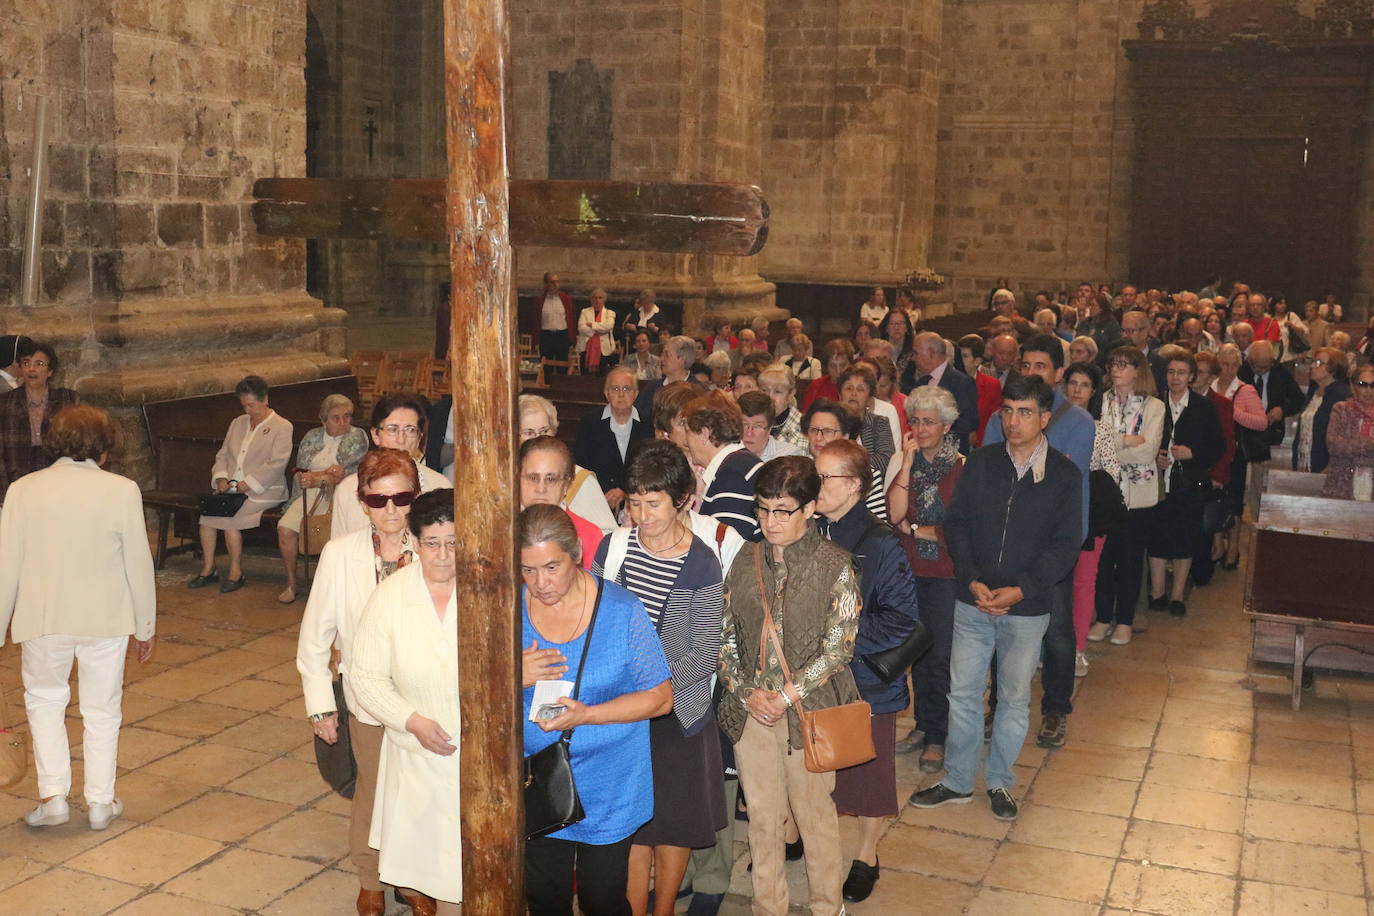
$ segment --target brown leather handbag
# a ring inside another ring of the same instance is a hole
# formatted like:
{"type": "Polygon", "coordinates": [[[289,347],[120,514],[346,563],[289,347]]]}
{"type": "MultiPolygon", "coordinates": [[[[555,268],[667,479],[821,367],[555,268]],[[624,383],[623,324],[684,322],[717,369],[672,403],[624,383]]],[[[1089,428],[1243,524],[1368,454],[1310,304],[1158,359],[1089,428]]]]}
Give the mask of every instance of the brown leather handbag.
{"type": "MultiPolygon", "coordinates": [[[[857,700],[850,703],[813,710],[805,709],[799,701],[796,705],[802,736],[805,768],[810,772],[819,773],[830,772],[864,763],[875,758],[876,752],[872,738],[871,707],[866,701],[857,700]]],[[[760,671],[766,667],[764,647],[768,639],[773,642],[786,681],[793,681],[773,618],[768,595],[763,580],[761,566],[761,550],[755,545],[756,572],[764,614],[763,633],[760,642],[760,671]]]]}

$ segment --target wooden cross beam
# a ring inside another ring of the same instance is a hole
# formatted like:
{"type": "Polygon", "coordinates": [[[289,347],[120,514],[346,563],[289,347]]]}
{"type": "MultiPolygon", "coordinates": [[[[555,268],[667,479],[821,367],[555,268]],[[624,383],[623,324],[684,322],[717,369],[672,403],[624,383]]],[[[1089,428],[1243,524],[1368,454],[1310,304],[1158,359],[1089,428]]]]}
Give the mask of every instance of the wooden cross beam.
{"type": "Polygon", "coordinates": [[[504,107],[509,38],[506,0],[444,0],[448,174],[446,181],[263,179],[255,183],[254,217],[260,234],[296,237],[448,241],[451,258],[455,463],[459,664],[463,909],[466,916],[510,916],[524,912],[519,597],[514,529],[516,515],[515,414],[517,371],[511,244],[755,255],[767,240],[768,209],[759,189],[741,184],[508,181],[504,107]]]}

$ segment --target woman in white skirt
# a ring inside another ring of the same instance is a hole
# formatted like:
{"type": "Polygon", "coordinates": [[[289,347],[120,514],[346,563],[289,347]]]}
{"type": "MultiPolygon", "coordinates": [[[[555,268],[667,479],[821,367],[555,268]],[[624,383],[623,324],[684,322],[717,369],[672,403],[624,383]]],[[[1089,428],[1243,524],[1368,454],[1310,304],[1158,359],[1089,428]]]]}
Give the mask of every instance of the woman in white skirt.
{"type": "Polygon", "coordinates": [[[248,496],[233,516],[219,517],[202,515],[199,524],[203,561],[200,573],[187,583],[189,588],[198,589],[220,581],[213,562],[219,532],[223,531],[229,558],[228,578],[219,586],[221,593],[237,592],[245,583],[241,563],[243,540],[241,531],[259,526],[262,511],[283,503],[288,494],[285,473],[292,449],[292,424],[269,408],[267,383],[259,376],[249,375],[234,388],[245,414],[231,421],[223,444],[218,453],[210,476],[212,488],[216,493],[242,493],[248,496]]]}
{"type": "Polygon", "coordinates": [[[385,726],[369,842],[379,850],[380,879],[385,883],[415,889],[435,898],[438,914],[458,914],[462,891],[458,737],[460,725],[455,579],[454,490],[442,489],[420,495],[414,502],[408,522],[418,548],[420,563],[405,567],[379,585],[366,606],[352,647],[351,683],[359,704],[385,726]]]}

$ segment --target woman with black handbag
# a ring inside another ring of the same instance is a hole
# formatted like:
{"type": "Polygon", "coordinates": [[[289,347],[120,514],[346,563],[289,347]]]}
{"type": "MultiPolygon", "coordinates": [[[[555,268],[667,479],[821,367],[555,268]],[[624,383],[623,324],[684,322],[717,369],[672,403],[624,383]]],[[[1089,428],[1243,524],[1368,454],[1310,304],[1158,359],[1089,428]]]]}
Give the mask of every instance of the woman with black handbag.
{"type": "Polygon", "coordinates": [[[1163,494],[1152,516],[1147,549],[1150,577],[1149,610],[1166,610],[1180,618],[1188,613],[1183,599],[1193,556],[1203,539],[1202,522],[1205,496],[1211,488],[1210,468],[1225,452],[1225,442],[1215,405],[1209,399],[1190,391],[1198,369],[1193,353],[1177,345],[1167,345],[1159,351],[1165,366],[1166,385],[1164,426],[1157,458],[1163,494]],[[1166,566],[1172,561],[1173,583],[1166,597],[1166,566]]]}
{"type": "Polygon", "coordinates": [[[673,706],[671,672],[656,631],[640,600],[627,590],[581,569],[581,542],[568,514],[556,506],[536,503],[521,512],[517,528],[522,578],[524,748],[527,768],[561,746],[571,771],[576,813],[550,825],[531,821],[531,812],[551,806],[526,804],[525,895],[531,916],[553,916],[571,913],[575,887],[579,908],[586,916],[624,916],[632,911],[627,898],[628,865],[633,836],[654,814],[649,720],[669,713],[673,706]]]}
{"type": "MultiPolygon", "coordinates": [[[[329,541],[323,549],[301,624],[296,662],[301,675],[305,703],[322,761],[327,763],[332,753],[343,759],[350,752],[356,764],[356,781],[352,790],[349,834],[350,856],[361,883],[356,907],[360,916],[379,916],[386,910],[384,888],[379,875],[378,852],[368,844],[377,785],[377,774],[384,727],[355,702],[348,661],[363,608],[379,584],[418,558],[408,522],[412,504],[420,489],[418,471],[411,457],[398,449],[380,448],[366,454],[357,469],[358,495],[370,522],[367,528],[329,541]],[[329,664],[335,646],[341,654],[338,685],[329,664]],[[342,694],[346,708],[338,709],[338,692],[342,694]],[[341,737],[348,742],[348,750],[339,745],[341,737]]],[[[417,896],[409,889],[403,894],[409,899],[417,896]]]]}
{"type": "Polygon", "coordinates": [[[837,771],[833,796],[838,813],[859,817],[861,828],[859,845],[841,891],[846,901],[857,902],[868,899],[879,876],[877,844],[889,821],[900,813],[896,787],[895,754],[896,718],[909,704],[906,671],[915,658],[896,660],[896,671],[883,667],[880,661],[910,642],[913,652],[919,648],[911,639],[918,629],[924,634],[919,618],[916,584],[902,545],[891,526],[874,517],[861,500],[873,483],[868,452],[856,442],[842,438],[824,446],[814,460],[822,482],[817,500],[820,533],[852,553],[860,574],[860,592],[863,599],[851,668],[861,698],[871,705],[870,723],[876,755],[873,760],[837,771]]]}
{"type": "MultiPolygon", "coordinates": [[[[1240,350],[1235,344],[1224,344],[1217,352],[1218,375],[1212,389],[1232,402],[1236,450],[1230,479],[1225,489],[1229,513],[1238,519],[1243,515],[1248,464],[1269,460],[1270,448],[1266,436],[1269,421],[1258,393],[1254,386],[1237,378],[1244,359],[1240,350]]],[[[1238,565],[1240,542],[1240,525],[1236,524],[1216,538],[1220,543],[1214,544],[1214,555],[1222,569],[1235,570],[1238,565]]]]}

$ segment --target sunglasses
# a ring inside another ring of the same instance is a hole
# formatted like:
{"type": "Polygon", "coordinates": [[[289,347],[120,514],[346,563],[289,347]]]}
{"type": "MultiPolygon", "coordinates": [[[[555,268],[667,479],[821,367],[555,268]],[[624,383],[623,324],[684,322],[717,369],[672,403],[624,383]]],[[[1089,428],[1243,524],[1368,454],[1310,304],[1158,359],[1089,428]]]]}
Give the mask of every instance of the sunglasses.
{"type": "Polygon", "coordinates": [[[383,509],[390,500],[398,509],[410,506],[418,494],[413,491],[403,491],[392,494],[368,494],[362,497],[363,502],[371,509],[383,509]]]}
{"type": "Polygon", "coordinates": [[[1353,382],[1354,386],[1361,388],[1374,388],[1374,380],[1360,380],[1353,382]]]}

